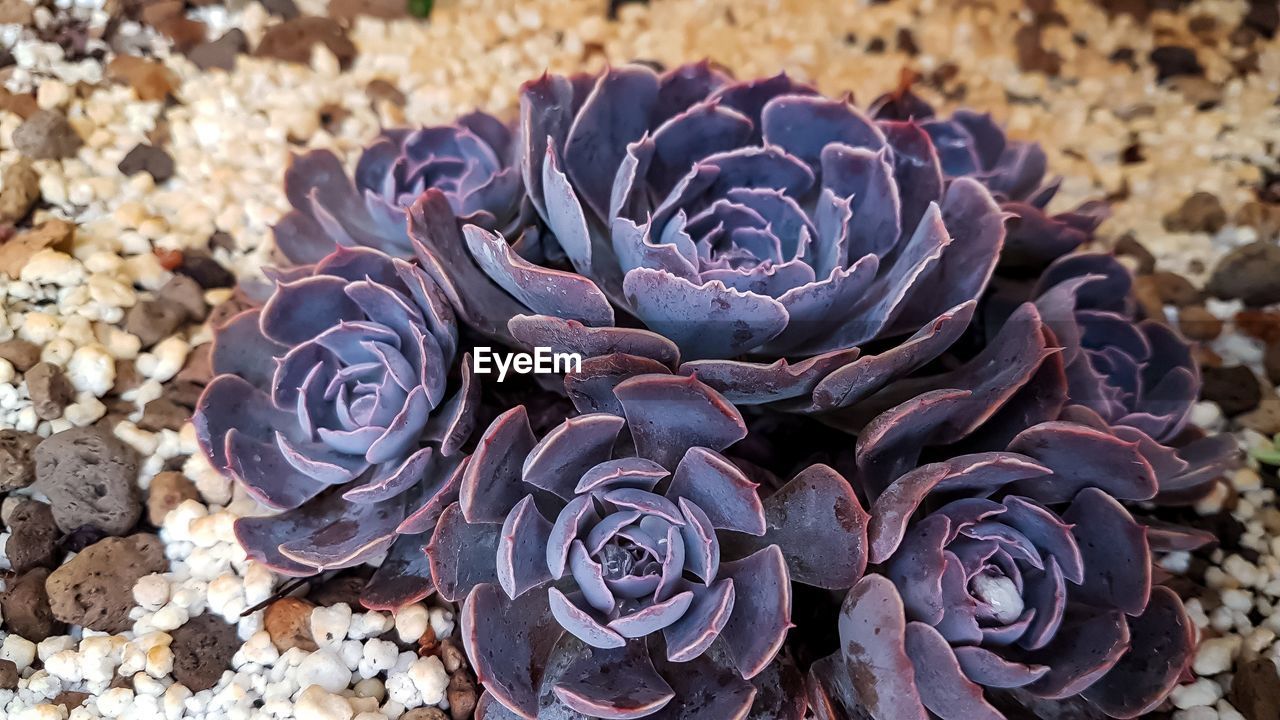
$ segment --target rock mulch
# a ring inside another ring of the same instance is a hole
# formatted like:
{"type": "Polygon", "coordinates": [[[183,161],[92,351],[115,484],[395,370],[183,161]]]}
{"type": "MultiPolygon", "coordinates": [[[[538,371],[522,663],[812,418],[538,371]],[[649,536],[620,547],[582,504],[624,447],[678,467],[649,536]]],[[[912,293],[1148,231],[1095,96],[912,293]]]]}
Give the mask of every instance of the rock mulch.
{"type": "MultiPolygon", "coordinates": [[[[1266,457],[1280,428],[1280,272],[1279,45],[1274,3],[1237,0],[1095,2],[859,3],[833,0],[772,6],[726,0],[655,0],[649,4],[567,0],[487,0],[482,11],[442,1],[428,24],[403,17],[406,4],[363,0],[80,2],[37,7],[25,0],[0,0],[0,80],[0,494],[0,571],[0,715],[21,720],[112,717],[464,720],[475,703],[475,682],[456,643],[450,610],[418,604],[394,614],[362,611],[352,603],[359,576],[341,574],[276,599],[282,581],[245,557],[231,533],[235,518],[262,511],[199,458],[186,416],[208,375],[209,325],[230,317],[235,277],[253,278],[270,255],[270,226],[286,208],[280,180],[292,152],[329,147],[349,157],[382,126],[444,122],[477,106],[510,116],[519,82],[544,70],[570,71],[634,59],[673,64],[707,54],[743,76],[787,71],[832,92],[853,91],[865,102],[907,67],[930,101],[990,109],[1018,137],[1051,138],[1049,165],[1063,176],[1061,207],[1105,196],[1115,211],[1100,232],[1140,273],[1143,308],[1195,338],[1208,385],[1194,422],[1236,431],[1257,457],[1266,457]],[[110,460],[89,485],[75,449],[87,445],[110,460]]],[[[1206,640],[1193,667],[1196,676],[1164,708],[1178,720],[1256,720],[1279,717],[1280,528],[1275,467],[1252,461],[1199,506],[1197,518],[1223,538],[1216,550],[1166,557],[1166,569],[1189,580],[1189,607],[1206,640]]]]}

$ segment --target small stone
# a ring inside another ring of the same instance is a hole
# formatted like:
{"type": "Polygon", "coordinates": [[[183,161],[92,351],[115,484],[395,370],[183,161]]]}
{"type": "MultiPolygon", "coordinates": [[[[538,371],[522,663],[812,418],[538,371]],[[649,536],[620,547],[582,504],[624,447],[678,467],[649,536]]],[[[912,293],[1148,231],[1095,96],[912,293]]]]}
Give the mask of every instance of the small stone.
{"type": "Polygon", "coordinates": [[[8,524],[11,535],[5,546],[7,556],[14,571],[20,573],[39,567],[53,569],[59,562],[58,541],[60,535],[49,505],[35,500],[24,500],[10,513],[8,524]]]}
{"type": "Polygon", "coordinates": [[[168,513],[187,500],[200,501],[200,494],[193,482],[180,472],[166,471],[158,474],[153,478],[149,487],[147,505],[149,522],[156,527],[160,527],[168,513]]]}
{"type": "Polygon", "coordinates": [[[235,69],[236,57],[247,52],[248,48],[248,41],[243,31],[238,28],[233,28],[216,40],[201,43],[193,48],[187,53],[187,57],[202,70],[221,69],[229,72],[235,69]]]}
{"type": "Polygon", "coordinates": [[[1174,232],[1201,232],[1214,234],[1227,223],[1227,214],[1217,196],[1207,192],[1196,192],[1185,199],[1178,209],[1166,215],[1163,220],[1164,229],[1174,232]]]}
{"type": "Polygon", "coordinates": [[[89,693],[68,690],[60,693],[50,700],[50,704],[57,706],[62,706],[69,712],[83,705],[89,698],[89,693]]]}
{"type": "Polygon", "coordinates": [[[439,658],[432,656],[419,658],[411,664],[406,674],[419,692],[425,705],[435,705],[445,698],[445,694],[449,684],[449,679],[439,658]]]}
{"type": "Polygon", "coordinates": [[[171,156],[164,150],[144,143],[140,143],[127,153],[118,165],[120,172],[126,176],[131,176],[139,172],[146,172],[151,175],[156,183],[162,183],[172,177],[174,170],[174,162],[171,156]]]}
{"type": "Polygon", "coordinates": [[[145,380],[137,369],[135,360],[129,359],[117,359],[115,363],[115,380],[110,395],[119,395],[139,387],[145,380]]]}
{"type": "Polygon", "coordinates": [[[1240,207],[1233,217],[1233,222],[1238,225],[1255,229],[1260,240],[1273,240],[1280,236],[1280,205],[1255,201],[1249,201],[1240,207]]]}
{"type": "Polygon", "coordinates": [[[187,319],[187,310],[181,306],[155,300],[143,300],[134,305],[127,313],[125,319],[125,331],[138,337],[143,348],[150,348],[161,340],[171,336],[184,325],[187,319]]]}
{"type": "Polygon", "coordinates": [[[178,14],[166,18],[156,23],[154,27],[172,42],[176,50],[184,53],[189,51],[201,43],[206,41],[208,37],[208,26],[203,22],[189,18],[182,14],[178,14]]]}
{"type": "Polygon", "coordinates": [[[282,18],[286,20],[290,20],[298,17],[301,13],[293,0],[260,0],[260,2],[270,15],[282,18]]]}
{"type": "Polygon", "coordinates": [[[341,692],[349,686],[351,679],[351,672],[343,661],[331,649],[322,649],[314,652],[304,658],[297,668],[297,675],[296,679],[300,687],[306,687],[310,685],[317,685],[329,692],[334,693],[341,692]]]}
{"type": "Polygon", "coordinates": [[[0,25],[13,24],[27,26],[32,25],[34,17],[33,6],[22,0],[0,0],[0,25]]]}
{"type": "Polygon", "coordinates": [[[185,9],[185,2],[181,0],[152,0],[141,7],[140,18],[143,23],[154,26],[172,17],[181,16],[185,9]]]}
{"type": "Polygon", "coordinates": [[[1248,720],[1273,720],[1280,716],[1280,670],[1272,660],[1264,657],[1253,660],[1238,668],[1234,676],[1228,696],[1229,702],[1248,720]]]}
{"type": "Polygon", "coordinates": [[[34,159],[61,159],[74,156],[83,143],[79,136],[62,113],[52,110],[39,110],[26,119],[12,134],[12,141],[15,148],[26,157],[34,159]]]}
{"type": "Polygon", "coordinates": [[[397,107],[403,108],[407,101],[406,96],[392,83],[383,79],[374,79],[369,82],[365,90],[366,96],[375,104],[382,102],[389,102],[397,107]]]}
{"type": "Polygon", "coordinates": [[[1143,281],[1152,283],[1156,293],[1162,302],[1179,308],[1197,304],[1203,300],[1202,293],[1188,280],[1182,276],[1171,272],[1159,271],[1143,277],[1143,281]]]}
{"type": "Polygon", "coordinates": [[[54,616],[65,622],[105,632],[120,633],[133,626],[128,614],[133,605],[132,588],[140,577],[169,569],[161,541],[154,535],[142,533],[125,538],[108,537],[86,548],[51,574],[45,584],[54,616]]]}
{"type": "Polygon", "coordinates": [[[1013,40],[1017,55],[1019,67],[1023,72],[1036,72],[1051,76],[1056,76],[1060,73],[1062,65],[1062,59],[1059,54],[1044,47],[1041,28],[1037,25],[1027,24],[1022,26],[1015,32],[1013,40]]]}
{"type": "Polygon", "coordinates": [[[1223,93],[1223,85],[1200,76],[1190,75],[1183,75],[1169,79],[1169,86],[1182,95],[1188,103],[1197,109],[1203,111],[1211,109],[1221,104],[1223,93]]]}
{"type": "Polygon", "coordinates": [[[0,111],[10,112],[25,120],[40,109],[33,93],[12,93],[0,85],[0,111]]]}
{"type": "Polygon", "coordinates": [[[157,298],[159,302],[176,306],[182,308],[186,314],[186,322],[202,322],[206,319],[209,309],[204,297],[204,290],[195,279],[183,274],[177,274],[168,281],[157,293],[157,298]]]}
{"type": "Polygon", "coordinates": [[[1275,37],[1280,26],[1280,6],[1270,0],[1253,0],[1249,5],[1249,9],[1243,21],[1243,25],[1269,40],[1275,37]]]}
{"type": "Polygon", "coordinates": [[[393,20],[408,16],[408,3],[403,0],[331,0],[326,8],[329,16],[340,21],[349,26],[357,17],[362,15],[387,20],[393,20]]]}
{"type": "Polygon", "coordinates": [[[65,532],[71,532],[88,525],[110,535],[122,535],[134,527],[141,514],[141,498],[137,483],[138,459],[135,452],[107,431],[96,427],[72,428],[53,435],[35,448],[36,478],[35,488],[49,498],[58,527],[65,532]]]}
{"type": "Polygon", "coordinates": [[[1280,386],[1280,340],[1274,340],[1267,343],[1264,350],[1263,363],[1264,369],[1268,379],[1273,385],[1280,386]]]}
{"type": "Polygon", "coordinates": [[[1248,367],[1237,365],[1227,367],[1202,369],[1203,384],[1201,394],[1202,398],[1217,403],[1226,417],[1233,417],[1257,408],[1261,400],[1261,387],[1253,372],[1248,367]]]}
{"type": "Polygon", "coordinates": [[[438,708],[432,707],[418,708],[410,710],[401,716],[401,720],[449,720],[449,716],[443,711],[438,708]]]}
{"type": "Polygon", "coordinates": [[[40,196],[39,177],[30,160],[20,157],[19,160],[6,168],[0,180],[0,223],[16,223],[25,218],[40,196]]]}
{"type": "Polygon", "coordinates": [[[1156,48],[1151,52],[1150,59],[1157,69],[1157,81],[1160,82],[1173,77],[1188,75],[1200,75],[1204,74],[1204,68],[1199,62],[1194,51],[1190,48],[1174,45],[1165,45],[1156,48]]]}
{"type": "Polygon", "coordinates": [[[64,409],[75,397],[75,390],[60,368],[49,363],[42,362],[37,364],[25,373],[24,377],[37,417],[44,420],[54,420],[62,417],[64,409]]]}
{"type": "MultiPolygon", "coordinates": [[[[170,389],[176,389],[185,384],[203,388],[212,378],[211,355],[212,343],[205,343],[192,349],[182,370],[175,376],[174,381],[169,385],[170,389]]],[[[185,403],[176,402],[176,404],[190,407],[185,403]]],[[[170,401],[177,400],[171,396],[170,401]]]]}
{"type": "Polygon", "coordinates": [[[195,693],[212,688],[229,668],[233,656],[241,644],[237,636],[235,625],[228,624],[212,614],[206,614],[193,618],[172,632],[172,642],[170,646],[174,656],[173,677],[195,693]]]}
{"type": "Polygon", "coordinates": [[[1257,307],[1280,302],[1280,246],[1266,242],[1255,242],[1235,249],[1220,259],[1205,288],[1215,296],[1224,299],[1240,299],[1247,305],[1257,307]]]}
{"type": "Polygon", "coordinates": [[[295,598],[283,598],[270,604],[264,614],[264,627],[269,634],[275,647],[282,653],[295,647],[308,652],[314,652],[318,647],[311,635],[310,624],[311,613],[315,606],[308,602],[295,598]]]}
{"type": "Polygon", "coordinates": [[[467,671],[460,671],[453,674],[450,678],[447,693],[452,720],[470,720],[477,703],[477,690],[475,682],[467,671]]]}
{"type": "Polygon", "coordinates": [[[186,408],[173,402],[170,398],[161,397],[147,403],[144,407],[143,415],[137,424],[140,429],[150,432],[157,432],[164,429],[179,431],[190,416],[190,411],[186,408]]]}
{"type": "Polygon", "coordinates": [[[0,596],[0,611],[3,615],[4,625],[8,630],[33,642],[38,642],[62,632],[64,626],[55,616],[51,609],[46,587],[50,571],[44,568],[37,568],[7,581],[7,588],[0,596]]]}
{"type": "Polygon", "coordinates": [[[38,434],[3,428],[0,432],[0,492],[5,492],[30,486],[35,480],[35,469],[34,450],[43,440],[38,434]]]}
{"type": "Polygon", "coordinates": [[[16,690],[21,676],[17,669],[16,665],[10,660],[0,660],[0,690],[16,690]]]}
{"type": "Polygon", "coordinates": [[[18,372],[25,373],[40,361],[41,353],[40,347],[28,341],[16,338],[0,343],[0,358],[10,362],[18,372]]]}
{"type": "Polygon", "coordinates": [[[225,288],[233,286],[235,282],[235,276],[215,260],[207,251],[196,249],[184,251],[181,263],[175,271],[194,280],[201,288],[208,289],[225,288]]]}
{"type": "Polygon", "coordinates": [[[66,247],[70,245],[75,233],[75,225],[60,219],[52,219],[44,222],[35,228],[20,233],[0,246],[0,271],[12,278],[19,278],[22,270],[35,255],[44,249],[66,247]]]}
{"type": "Polygon", "coordinates": [[[447,672],[452,674],[469,667],[464,650],[453,638],[446,638],[440,642],[438,653],[447,672]]]}
{"type": "Polygon", "coordinates": [[[255,50],[255,55],[301,64],[310,64],[313,44],[323,43],[339,61],[341,67],[346,68],[356,56],[357,49],[347,36],[346,32],[333,18],[302,16],[269,27],[255,50]]]}
{"type": "Polygon", "coordinates": [[[1237,416],[1236,421],[1241,427],[1250,429],[1269,437],[1280,433],[1280,397],[1272,395],[1263,398],[1256,410],[1237,416]]]}
{"type": "Polygon", "coordinates": [[[114,81],[129,85],[140,100],[147,101],[164,100],[178,84],[178,77],[161,63],[130,55],[117,55],[107,65],[105,71],[108,78],[114,81]]]}

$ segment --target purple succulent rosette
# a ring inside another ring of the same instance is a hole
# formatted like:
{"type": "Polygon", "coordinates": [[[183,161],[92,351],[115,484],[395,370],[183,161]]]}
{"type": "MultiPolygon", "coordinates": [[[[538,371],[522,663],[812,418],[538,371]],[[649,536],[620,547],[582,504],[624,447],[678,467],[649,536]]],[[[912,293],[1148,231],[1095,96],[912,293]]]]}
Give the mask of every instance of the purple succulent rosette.
{"type": "Polygon", "coordinates": [[[1118,437],[1137,443],[1160,477],[1160,492],[1156,500],[1163,503],[1192,503],[1211,490],[1212,484],[1238,460],[1239,450],[1233,438],[1224,434],[1206,436],[1187,422],[1200,387],[1200,374],[1189,344],[1168,325],[1153,319],[1137,320],[1132,297],[1132,274],[1111,254],[1080,253],[1058,258],[1043,272],[1031,294],[1061,346],[1072,407],[1065,411],[1078,422],[1111,429],[1118,437]]]}
{"type": "Polygon", "coordinates": [[[1038,143],[1011,140],[989,114],[960,108],[948,118],[937,117],[933,107],[906,87],[879,97],[869,109],[878,120],[915,121],[929,135],[937,152],[943,172],[949,178],[969,177],[981,182],[995,195],[1003,210],[1012,216],[1007,224],[1008,234],[1000,257],[1000,272],[1012,274],[1036,274],[1054,260],[1090,242],[1097,227],[1109,215],[1106,203],[1088,202],[1071,211],[1050,215],[1045,210],[1060,188],[1060,179],[1046,181],[1047,155],[1038,143]]]}
{"type": "Polygon", "coordinates": [[[1162,547],[1169,538],[1135,519],[1120,501],[1149,501],[1158,491],[1157,475],[1137,446],[1100,429],[1061,420],[1036,424],[1019,433],[1004,450],[960,455],[898,473],[886,471],[886,458],[912,455],[905,438],[941,398],[935,394],[913,400],[876,419],[859,440],[858,463],[870,501],[869,560],[875,568],[848,594],[838,620],[841,650],[811,667],[811,704],[818,720],[838,720],[865,712],[876,719],[1004,720],[1000,705],[1088,704],[1078,717],[1136,718],[1158,706],[1179,681],[1195,651],[1195,630],[1175,592],[1153,584],[1152,550],[1162,547]]]}
{"type": "Polygon", "coordinates": [[[281,514],[237,520],[236,533],[249,556],[286,575],[307,576],[324,570],[353,566],[387,554],[364,599],[373,607],[394,607],[426,595],[433,589],[423,549],[440,509],[457,497],[459,448],[473,429],[478,391],[464,357],[459,381],[451,382],[459,347],[454,315],[440,290],[419,267],[376,250],[339,248],[313,266],[296,268],[276,277],[276,286],[262,306],[244,311],[216,330],[210,359],[214,376],[201,397],[193,419],[202,451],[216,469],[235,479],[250,495],[281,514]]]}
{"type": "Polygon", "coordinates": [[[521,97],[520,167],[531,204],[550,231],[568,266],[533,263],[498,235],[476,226],[450,231],[438,216],[444,204],[427,196],[415,207],[410,232],[422,245],[424,263],[455,301],[464,320],[491,334],[592,357],[620,352],[653,360],[699,378],[739,405],[772,404],[815,413],[855,400],[848,387],[878,388],[936,358],[961,334],[995,267],[1004,237],[1004,216],[989,191],[975,179],[945,179],[936,146],[922,126],[912,121],[873,121],[844,100],[826,98],[784,76],[737,83],[703,62],[659,74],[644,66],[624,66],[593,77],[545,76],[526,85],[521,97]],[[860,347],[874,345],[879,352],[862,356],[860,347]]]}
{"type": "Polygon", "coordinates": [[[464,645],[486,689],[484,718],[692,718],[730,720],[754,712],[769,718],[802,718],[802,691],[783,692],[778,655],[790,625],[792,581],[830,589],[847,589],[862,575],[867,516],[846,480],[826,466],[810,466],[767,499],[722,450],[747,435],[741,415],[729,402],[695,378],[658,373],[627,378],[612,387],[613,408],[589,407],[537,439],[521,406],[504,413],[489,427],[463,469],[459,502],[444,509],[427,552],[442,597],[465,601],[461,618],[464,645]]]}
{"type": "Polygon", "coordinates": [[[523,199],[518,168],[512,167],[513,137],[507,126],[490,115],[478,111],[458,118],[453,125],[385,130],[362,154],[350,178],[339,158],[328,150],[314,150],[295,158],[285,174],[285,193],[293,209],[274,227],[276,246],[288,261],[298,264],[316,263],[336,247],[369,247],[399,258],[410,258],[414,251],[406,230],[406,209],[428,188],[440,191],[452,212],[469,223],[509,233],[516,231],[523,199]]]}

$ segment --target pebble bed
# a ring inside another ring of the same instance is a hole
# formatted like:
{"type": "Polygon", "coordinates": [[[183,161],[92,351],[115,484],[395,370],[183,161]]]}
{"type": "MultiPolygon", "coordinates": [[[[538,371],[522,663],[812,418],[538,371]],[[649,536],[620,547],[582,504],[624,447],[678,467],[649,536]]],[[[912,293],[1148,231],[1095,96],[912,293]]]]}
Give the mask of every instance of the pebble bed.
{"type": "Polygon", "coordinates": [[[477,107],[511,118],[519,83],[548,69],[563,73],[636,59],[671,64],[707,56],[743,77],[787,72],[832,93],[851,91],[864,102],[905,80],[938,105],[987,108],[1018,137],[1043,140],[1064,186],[1056,207],[1107,198],[1114,212],[1099,234],[1136,266],[1142,304],[1200,341],[1207,388],[1193,421],[1236,432],[1251,459],[1187,516],[1221,538],[1216,550],[1168,555],[1162,562],[1203,634],[1191,677],[1157,714],[1181,720],[1273,720],[1280,715],[1280,514],[1275,467],[1261,463],[1280,428],[1280,312],[1266,310],[1280,301],[1280,55],[1276,3],[1216,0],[1190,2],[742,0],[668,0],[621,4],[612,19],[606,0],[480,0],[437,3],[428,21],[406,16],[405,3],[382,0],[125,0],[0,0],[0,521],[0,717],[24,720],[151,719],[462,720],[471,716],[477,689],[455,637],[452,609],[426,602],[391,613],[362,611],[342,576],[295,589],[246,557],[231,535],[233,519],[264,511],[210,468],[196,449],[188,412],[204,378],[210,328],[234,306],[233,280],[255,278],[272,255],[270,225],[288,208],[280,181],[292,153],[330,147],[349,157],[383,126],[439,123],[477,107]],[[83,481],[89,474],[103,486],[97,499],[62,498],[59,478],[83,481]],[[75,528],[88,516],[121,530],[96,534],[75,528]],[[75,460],[86,446],[106,461],[89,470],[75,460]]]}

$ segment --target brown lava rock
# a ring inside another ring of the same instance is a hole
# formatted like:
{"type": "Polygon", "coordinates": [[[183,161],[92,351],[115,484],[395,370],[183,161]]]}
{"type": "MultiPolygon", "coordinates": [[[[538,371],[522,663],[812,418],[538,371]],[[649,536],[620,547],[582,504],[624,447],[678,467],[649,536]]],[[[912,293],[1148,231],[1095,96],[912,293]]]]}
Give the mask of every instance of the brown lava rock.
{"type": "Polygon", "coordinates": [[[0,660],[0,689],[7,690],[13,690],[17,689],[20,676],[15,664],[9,660],[0,660]]]}
{"type": "Polygon", "coordinates": [[[1272,720],[1280,716],[1280,672],[1274,662],[1267,658],[1259,658],[1241,665],[1234,676],[1228,698],[1232,705],[1249,720],[1272,720]]]}
{"type": "Polygon", "coordinates": [[[56,617],[65,622],[105,632],[118,633],[129,629],[132,623],[128,615],[133,605],[132,589],[137,580],[146,575],[164,571],[168,566],[159,537],[149,534],[138,534],[127,538],[108,538],[88,547],[49,575],[46,585],[50,605],[56,617]]]}
{"type": "Polygon", "coordinates": [[[0,433],[0,493],[30,486],[35,480],[35,463],[32,452],[42,441],[39,435],[12,429],[2,429],[0,433]]]}
{"type": "Polygon", "coordinates": [[[1267,242],[1255,242],[1232,250],[1218,262],[1206,286],[1207,290],[1217,297],[1227,299],[1241,299],[1246,305],[1258,307],[1280,302],[1280,246],[1267,242]]]}
{"type": "Polygon", "coordinates": [[[1280,341],[1271,341],[1265,346],[1263,361],[1264,369],[1270,382],[1274,385],[1280,385],[1280,341]]]}
{"type": "Polygon", "coordinates": [[[168,281],[157,293],[158,301],[180,307],[186,313],[185,321],[202,322],[206,319],[209,308],[204,299],[203,289],[195,279],[183,274],[177,274],[168,281]]]}
{"type": "Polygon", "coordinates": [[[22,573],[37,567],[55,568],[60,557],[56,546],[60,535],[49,505],[33,500],[25,500],[12,510],[8,523],[11,535],[6,545],[8,558],[15,572],[22,573]]]}
{"type": "Polygon", "coordinates": [[[140,338],[142,347],[149,348],[161,340],[173,335],[183,324],[187,318],[186,310],[181,306],[159,300],[144,300],[134,305],[126,314],[124,330],[140,338]]]}
{"type": "Polygon", "coordinates": [[[311,61],[312,47],[317,43],[322,43],[333,53],[343,68],[347,67],[357,54],[357,50],[339,23],[330,17],[300,16],[269,27],[255,50],[255,55],[308,65],[311,61]]]}
{"type": "Polygon", "coordinates": [[[205,614],[194,618],[172,632],[172,642],[170,646],[174,656],[173,674],[176,680],[196,693],[213,687],[230,665],[233,656],[240,644],[235,627],[226,623],[212,614],[205,614]]]}
{"type": "Polygon", "coordinates": [[[1234,417],[1257,408],[1262,399],[1260,382],[1248,367],[1237,365],[1217,368],[1207,367],[1202,369],[1203,384],[1201,393],[1203,398],[1217,403],[1226,417],[1234,417]]]}
{"type": "Polygon", "coordinates": [[[410,710],[401,716],[401,720],[449,720],[449,716],[443,711],[438,708],[432,707],[421,707],[410,710]]]}
{"type": "Polygon", "coordinates": [[[7,581],[7,588],[0,596],[0,610],[3,614],[5,628],[33,642],[38,642],[63,631],[64,627],[52,611],[47,593],[46,584],[50,571],[44,568],[37,568],[7,581]]]}
{"type": "Polygon", "coordinates": [[[172,158],[165,150],[144,143],[140,143],[127,153],[117,167],[124,176],[131,176],[140,172],[146,172],[151,175],[156,183],[161,183],[172,177],[175,166],[172,158]]]}
{"type": "Polygon", "coordinates": [[[9,361],[18,372],[25,373],[40,361],[41,350],[39,346],[25,340],[15,338],[0,344],[0,358],[9,361]]]}
{"type": "Polygon", "coordinates": [[[1201,305],[1193,305],[1182,308],[1179,314],[1179,328],[1185,336],[1191,339],[1205,342],[1210,341],[1218,337],[1224,329],[1224,323],[1201,305]]]}
{"type": "Polygon", "coordinates": [[[1164,271],[1160,271],[1144,277],[1145,281],[1152,283],[1155,291],[1162,302],[1179,308],[1201,303],[1203,293],[1184,277],[1175,273],[1164,271]]]}
{"type": "Polygon", "coordinates": [[[61,368],[46,362],[39,362],[25,373],[24,377],[37,417],[43,420],[53,420],[62,417],[64,409],[74,398],[74,388],[65,376],[61,368]]]}
{"type": "Polygon", "coordinates": [[[1165,216],[1163,223],[1166,229],[1173,232],[1196,232],[1215,233],[1227,223],[1227,214],[1217,196],[1207,192],[1196,192],[1185,199],[1178,209],[1165,216]]]}
{"type": "Polygon", "coordinates": [[[268,605],[264,614],[264,627],[269,634],[275,647],[282,653],[296,647],[308,652],[315,651],[317,647],[310,630],[310,621],[311,611],[315,607],[312,603],[296,598],[285,597],[268,605]]]}
{"type": "Polygon", "coordinates": [[[23,158],[7,168],[0,179],[0,223],[16,223],[24,218],[40,197],[39,184],[39,176],[28,159],[23,158]]]}
{"type": "Polygon", "coordinates": [[[201,43],[193,48],[187,53],[187,57],[202,70],[219,69],[230,71],[234,70],[237,56],[246,52],[248,48],[248,41],[243,31],[234,27],[216,40],[201,43]]]}
{"type": "Polygon", "coordinates": [[[166,515],[185,500],[200,500],[199,492],[193,483],[180,472],[168,471],[157,474],[150,483],[147,505],[149,522],[156,527],[161,526],[166,515]]]}
{"type": "Polygon", "coordinates": [[[96,528],[109,535],[122,535],[134,527],[141,515],[141,497],[137,483],[138,459],[134,451],[105,430],[93,426],[71,429],[54,435],[42,442],[35,450],[37,489],[49,498],[58,527],[67,533],[87,525],[96,528]]]}
{"type": "Polygon", "coordinates": [[[60,159],[74,156],[83,143],[64,115],[59,112],[51,110],[40,110],[34,113],[13,131],[12,139],[13,145],[24,156],[34,159],[60,159]]]}
{"type": "Polygon", "coordinates": [[[89,694],[84,692],[72,691],[63,691],[48,702],[56,706],[60,705],[65,707],[68,713],[73,710],[79,707],[88,700],[89,694]]]}
{"type": "Polygon", "coordinates": [[[189,411],[184,407],[165,397],[160,397],[145,404],[143,415],[138,423],[138,427],[149,432],[156,432],[163,429],[179,430],[190,415],[189,411]]]}

